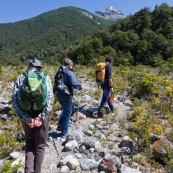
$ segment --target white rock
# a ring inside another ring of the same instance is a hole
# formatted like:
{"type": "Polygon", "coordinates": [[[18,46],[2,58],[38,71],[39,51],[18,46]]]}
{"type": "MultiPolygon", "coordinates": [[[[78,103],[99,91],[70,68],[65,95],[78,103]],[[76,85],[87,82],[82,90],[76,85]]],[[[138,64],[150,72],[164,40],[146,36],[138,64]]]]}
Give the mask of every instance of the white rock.
{"type": "Polygon", "coordinates": [[[72,155],[69,155],[67,156],[63,159],[61,159],[59,164],[62,166],[67,164],[69,161],[70,160],[74,158],[72,155]]]}
{"type": "Polygon", "coordinates": [[[70,171],[68,167],[69,166],[64,165],[66,166],[61,167],[60,172],[61,173],[69,173],[70,171]]]}
{"type": "Polygon", "coordinates": [[[99,151],[102,147],[100,142],[98,140],[97,142],[96,140],[95,145],[94,147],[96,151],[99,151]]]}
{"type": "Polygon", "coordinates": [[[12,159],[16,159],[22,154],[19,152],[12,152],[11,154],[10,152],[10,156],[12,159]]]}
{"type": "Polygon", "coordinates": [[[70,170],[74,170],[80,165],[78,160],[75,158],[71,159],[70,159],[67,164],[67,166],[68,166],[70,170]]]}
{"type": "Polygon", "coordinates": [[[25,154],[20,154],[22,155],[18,156],[18,158],[14,161],[11,163],[12,168],[14,165],[19,165],[19,164],[23,165],[25,160],[25,154]]]}
{"type": "Polygon", "coordinates": [[[122,164],[121,167],[121,173],[142,173],[142,172],[138,170],[140,169],[135,169],[125,166],[127,165],[122,164]]]}
{"type": "Polygon", "coordinates": [[[74,140],[72,141],[71,141],[65,144],[65,148],[67,151],[71,151],[76,148],[78,148],[78,143],[74,140]]]}

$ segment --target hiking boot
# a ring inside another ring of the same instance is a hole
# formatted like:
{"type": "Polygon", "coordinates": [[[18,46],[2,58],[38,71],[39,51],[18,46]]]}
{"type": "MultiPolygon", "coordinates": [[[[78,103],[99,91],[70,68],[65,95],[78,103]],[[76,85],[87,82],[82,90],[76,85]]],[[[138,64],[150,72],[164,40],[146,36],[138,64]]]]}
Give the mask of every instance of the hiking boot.
{"type": "Polygon", "coordinates": [[[97,117],[98,119],[101,118],[105,118],[105,115],[98,115],[97,117]]]}
{"type": "Polygon", "coordinates": [[[110,112],[110,111],[109,107],[106,107],[104,108],[107,114],[111,113],[110,112]]]}
{"type": "Polygon", "coordinates": [[[61,131],[61,126],[59,124],[56,129],[57,131],[61,131]]]}
{"type": "Polygon", "coordinates": [[[67,134],[63,134],[61,132],[58,136],[58,137],[65,138],[67,137],[67,134]]]}

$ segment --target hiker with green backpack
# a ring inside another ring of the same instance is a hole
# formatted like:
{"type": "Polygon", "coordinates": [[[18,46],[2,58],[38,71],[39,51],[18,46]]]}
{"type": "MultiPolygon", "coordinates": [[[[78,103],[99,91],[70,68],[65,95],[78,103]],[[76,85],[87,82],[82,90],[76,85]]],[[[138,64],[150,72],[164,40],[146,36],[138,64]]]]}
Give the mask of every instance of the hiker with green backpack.
{"type": "Polygon", "coordinates": [[[41,166],[43,161],[46,143],[48,135],[49,119],[48,117],[52,110],[53,98],[53,91],[51,81],[49,76],[43,73],[42,68],[42,63],[37,59],[35,58],[30,60],[29,66],[27,71],[18,77],[14,84],[12,95],[13,106],[16,113],[20,118],[21,120],[25,135],[25,140],[26,144],[25,149],[26,156],[25,157],[25,173],[41,173],[41,166]]]}

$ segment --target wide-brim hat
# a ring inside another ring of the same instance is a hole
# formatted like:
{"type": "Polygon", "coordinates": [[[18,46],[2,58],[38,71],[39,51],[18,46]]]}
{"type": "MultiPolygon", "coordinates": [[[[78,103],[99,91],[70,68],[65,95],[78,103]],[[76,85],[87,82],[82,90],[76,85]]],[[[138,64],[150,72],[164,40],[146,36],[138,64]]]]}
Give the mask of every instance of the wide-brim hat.
{"type": "Polygon", "coordinates": [[[40,60],[33,58],[35,59],[31,59],[30,62],[30,64],[37,67],[42,67],[42,65],[41,61],[38,61],[40,60]]]}

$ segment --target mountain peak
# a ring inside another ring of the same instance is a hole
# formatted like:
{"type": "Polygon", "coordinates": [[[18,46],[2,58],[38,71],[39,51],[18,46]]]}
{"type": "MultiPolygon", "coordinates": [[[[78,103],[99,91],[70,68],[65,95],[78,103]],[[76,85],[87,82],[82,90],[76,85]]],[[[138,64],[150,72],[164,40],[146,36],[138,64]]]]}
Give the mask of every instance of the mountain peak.
{"type": "Polygon", "coordinates": [[[109,7],[105,10],[111,13],[122,14],[123,16],[123,13],[119,10],[114,7],[115,6],[111,6],[109,7]]]}
{"type": "Polygon", "coordinates": [[[113,6],[111,6],[107,8],[106,11],[111,11],[109,12],[114,11],[120,11],[118,10],[113,6]]]}
{"type": "Polygon", "coordinates": [[[97,16],[104,18],[108,20],[112,20],[113,21],[123,18],[125,18],[124,14],[119,10],[114,7],[115,6],[111,6],[105,9],[107,10],[104,11],[96,11],[94,14],[97,16]]]}
{"type": "Polygon", "coordinates": [[[116,8],[112,6],[109,7],[105,10],[110,11],[112,11],[116,8]]]}

